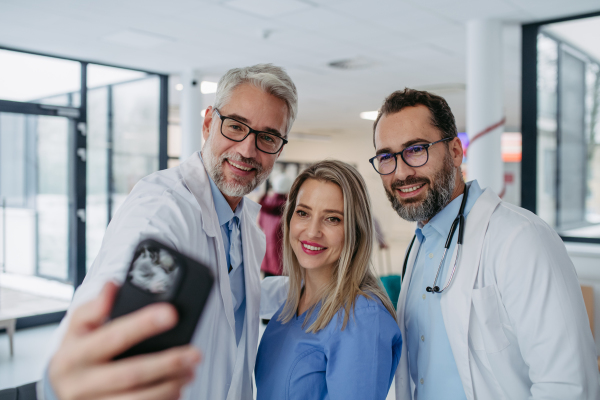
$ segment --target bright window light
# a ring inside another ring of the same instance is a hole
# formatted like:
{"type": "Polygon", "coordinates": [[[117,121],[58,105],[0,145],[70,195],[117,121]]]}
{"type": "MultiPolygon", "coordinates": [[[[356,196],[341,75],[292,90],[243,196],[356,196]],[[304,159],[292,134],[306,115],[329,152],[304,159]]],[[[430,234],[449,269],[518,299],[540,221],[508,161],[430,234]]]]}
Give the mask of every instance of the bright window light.
{"type": "Polygon", "coordinates": [[[361,119],[370,120],[376,120],[378,113],[378,111],[365,111],[367,112],[362,112],[360,113],[360,117],[361,119]]]}
{"type": "Polygon", "coordinates": [[[203,109],[201,112],[201,117],[204,118],[206,113],[206,109],[203,109]]]}
{"type": "Polygon", "coordinates": [[[206,94],[215,93],[217,90],[217,82],[203,81],[201,83],[201,93],[206,94]]]}
{"type": "Polygon", "coordinates": [[[178,91],[182,91],[183,89],[183,84],[180,83],[176,85],[176,90],[178,91]]]}

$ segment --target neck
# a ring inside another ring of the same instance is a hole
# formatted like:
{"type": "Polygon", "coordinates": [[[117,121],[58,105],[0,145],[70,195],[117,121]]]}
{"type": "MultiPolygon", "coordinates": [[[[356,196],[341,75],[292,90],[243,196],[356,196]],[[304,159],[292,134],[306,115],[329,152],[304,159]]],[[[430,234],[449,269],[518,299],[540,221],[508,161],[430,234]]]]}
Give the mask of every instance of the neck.
{"type": "Polygon", "coordinates": [[[230,206],[233,211],[235,212],[236,209],[243,197],[233,197],[226,195],[221,192],[223,195],[225,199],[230,206]]]}
{"type": "Polygon", "coordinates": [[[332,280],[332,268],[328,267],[322,267],[324,268],[310,269],[306,269],[305,268],[303,301],[302,302],[307,308],[316,303],[320,297],[322,289],[332,280]]]}

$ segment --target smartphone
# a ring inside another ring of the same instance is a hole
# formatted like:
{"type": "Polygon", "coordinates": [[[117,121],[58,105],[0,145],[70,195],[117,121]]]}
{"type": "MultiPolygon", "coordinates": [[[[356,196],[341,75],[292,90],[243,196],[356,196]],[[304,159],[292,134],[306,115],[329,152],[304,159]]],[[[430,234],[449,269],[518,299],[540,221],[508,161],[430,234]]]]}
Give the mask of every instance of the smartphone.
{"type": "Polygon", "coordinates": [[[214,279],[210,270],[207,266],[180,253],[168,246],[155,240],[148,239],[139,243],[135,251],[125,280],[117,294],[110,315],[111,320],[130,313],[151,304],[161,302],[168,302],[176,308],[179,318],[177,325],[170,330],[140,342],[114,359],[119,359],[136,355],[160,351],[173,347],[189,344],[210,294],[214,279]]]}

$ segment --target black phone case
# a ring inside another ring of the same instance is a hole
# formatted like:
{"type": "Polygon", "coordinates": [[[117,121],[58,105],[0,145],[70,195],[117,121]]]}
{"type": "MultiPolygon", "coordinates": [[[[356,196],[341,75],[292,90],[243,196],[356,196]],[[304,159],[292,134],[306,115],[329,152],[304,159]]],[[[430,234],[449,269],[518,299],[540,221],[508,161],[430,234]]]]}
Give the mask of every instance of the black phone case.
{"type": "Polygon", "coordinates": [[[155,240],[148,239],[139,243],[127,273],[125,281],[116,296],[110,316],[111,320],[132,312],[150,304],[161,302],[169,302],[178,310],[179,319],[177,325],[172,329],[148,339],[134,346],[115,358],[119,359],[136,355],[160,351],[176,346],[189,344],[191,340],[211,290],[214,280],[211,271],[204,265],[155,240]],[[164,249],[172,256],[180,269],[171,288],[164,293],[157,294],[140,288],[132,283],[131,275],[136,257],[142,248],[164,249]]]}

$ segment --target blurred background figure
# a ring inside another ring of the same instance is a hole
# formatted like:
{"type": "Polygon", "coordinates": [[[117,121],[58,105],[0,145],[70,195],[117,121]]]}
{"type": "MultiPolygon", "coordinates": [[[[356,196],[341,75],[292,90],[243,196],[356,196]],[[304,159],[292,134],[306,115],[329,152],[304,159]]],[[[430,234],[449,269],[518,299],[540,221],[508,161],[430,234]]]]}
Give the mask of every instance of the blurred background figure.
{"type": "Polygon", "coordinates": [[[259,225],[266,235],[266,253],[260,269],[264,272],[265,277],[282,275],[282,240],[283,234],[281,220],[288,194],[292,184],[292,180],[283,172],[274,176],[271,183],[272,186],[260,200],[259,203],[262,207],[259,216],[259,225]]]}

